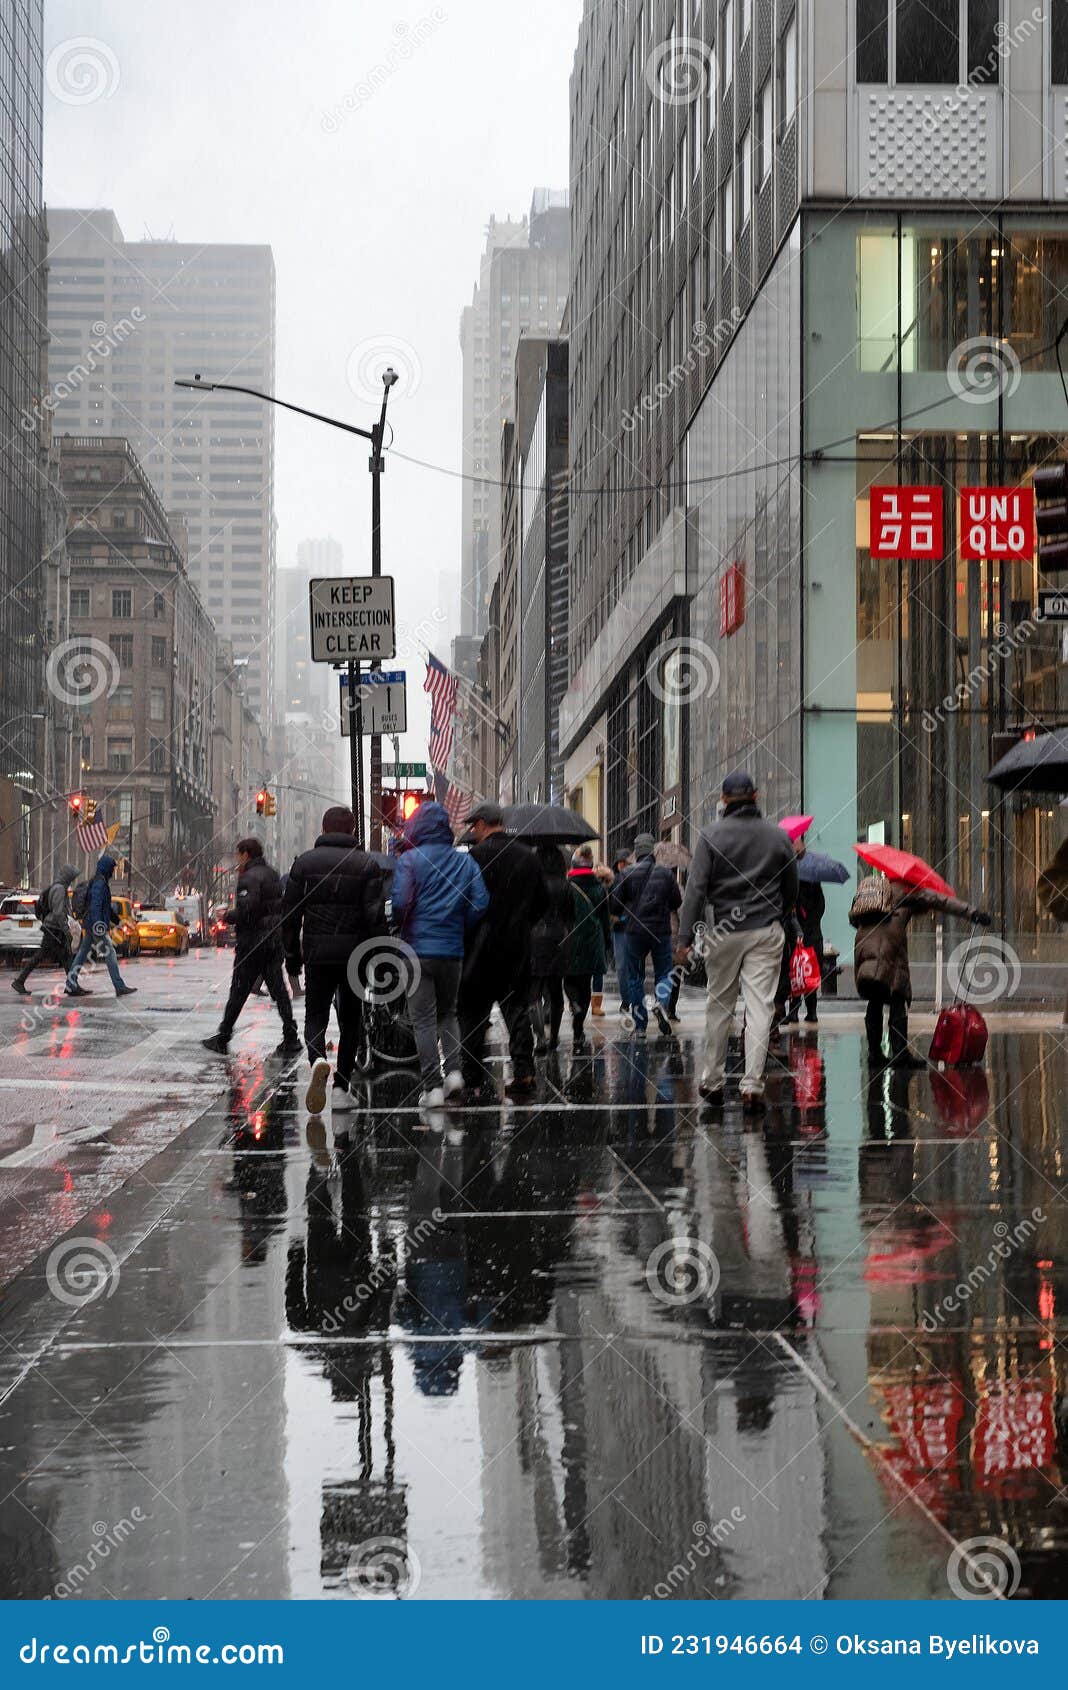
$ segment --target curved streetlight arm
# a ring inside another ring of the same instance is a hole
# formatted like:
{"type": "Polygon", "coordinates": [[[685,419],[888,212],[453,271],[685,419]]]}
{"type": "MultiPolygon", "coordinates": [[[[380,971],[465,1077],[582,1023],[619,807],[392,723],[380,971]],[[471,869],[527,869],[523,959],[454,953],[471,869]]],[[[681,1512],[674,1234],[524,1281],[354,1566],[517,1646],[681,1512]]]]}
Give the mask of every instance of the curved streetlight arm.
{"type": "Polygon", "coordinates": [[[247,387],[233,384],[204,381],[198,376],[192,380],[176,380],[174,385],[180,388],[210,392],[217,391],[236,393],[257,398],[349,433],[370,440],[375,439],[372,431],[285,401],[273,395],[247,387]]]}

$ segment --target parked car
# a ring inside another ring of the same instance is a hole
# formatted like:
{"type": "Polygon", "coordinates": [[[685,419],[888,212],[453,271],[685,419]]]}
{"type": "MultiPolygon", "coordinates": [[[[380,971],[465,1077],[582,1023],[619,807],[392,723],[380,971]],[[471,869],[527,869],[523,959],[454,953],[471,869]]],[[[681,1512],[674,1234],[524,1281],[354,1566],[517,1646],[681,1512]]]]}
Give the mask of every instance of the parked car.
{"type": "MultiPolygon", "coordinates": [[[[41,925],[34,914],[38,893],[27,890],[10,891],[0,899],[0,956],[14,961],[20,960],[40,946],[42,937],[41,925]]],[[[80,928],[71,915],[67,917],[73,943],[80,939],[80,928]]]]}
{"type": "Polygon", "coordinates": [[[183,956],[188,953],[190,942],[188,928],[176,916],[174,912],[166,909],[143,909],[138,917],[138,929],[141,952],[146,953],[162,953],[183,956]]]}
{"type": "Polygon", "coordinates": [[[138,920],[132,901],[128,897],[112,896],[112,905],[120,911],[120,920],[111,927],[111,937],[119,956],[127,959],[140,954],[141,944],[138,920]]]}

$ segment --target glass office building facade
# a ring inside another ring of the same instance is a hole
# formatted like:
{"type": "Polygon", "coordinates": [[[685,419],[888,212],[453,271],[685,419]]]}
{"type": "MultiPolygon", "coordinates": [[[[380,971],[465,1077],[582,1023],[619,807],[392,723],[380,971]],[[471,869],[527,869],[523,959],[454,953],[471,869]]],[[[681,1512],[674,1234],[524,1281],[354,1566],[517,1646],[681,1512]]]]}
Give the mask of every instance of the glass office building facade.
{"type": "Polygon", "coordinates": [[[35,791],[33,710],[38,707],[42,659],[40,647],[42,576],[41,490],[36,422],[45,320],[45,241],[42,199],[42,0],[7,0],[0,8],[0,775],[12,780],[25,795],[35,791]]]}

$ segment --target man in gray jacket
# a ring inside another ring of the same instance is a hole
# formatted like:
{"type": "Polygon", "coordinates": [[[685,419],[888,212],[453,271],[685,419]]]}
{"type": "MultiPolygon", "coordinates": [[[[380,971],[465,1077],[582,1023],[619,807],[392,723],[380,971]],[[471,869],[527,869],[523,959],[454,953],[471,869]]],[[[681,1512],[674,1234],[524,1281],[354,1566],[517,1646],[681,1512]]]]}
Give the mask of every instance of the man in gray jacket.
{"type": "Polygon", "coordinates": [[[680,915],[677,956],[683,962],[689,957],[697,921],[708,923],[703,946],[708,985],[705,1060],[699,1088],[701,1096],[714,1105],[723,1102],[727,1043],[740,987],[745,1006],[745,1069],[741,1087],[743,1108],[749,1114],[763,1110],[764,1071],[784,941],[784,920],[796,902],[798,890],[797,863],[792,843],[782,830],[763,819],[756,803],[756,788],[747,773],[735,772],[723,781],[723,816],[699,834],[680,915]]]}
{"type": "Polygon", "coordinates": [[[67,973],[72,963],[72,945],[68,920],[70,887],[77,878],[77,868],[67,864],[43,895],[42,902],[46,906],[41,923],[41,945],[27,960],[11,982],[12,989],[21,996],[31,996],[26,984],[29,975],[38,965],[51,963],[67,973]]]}

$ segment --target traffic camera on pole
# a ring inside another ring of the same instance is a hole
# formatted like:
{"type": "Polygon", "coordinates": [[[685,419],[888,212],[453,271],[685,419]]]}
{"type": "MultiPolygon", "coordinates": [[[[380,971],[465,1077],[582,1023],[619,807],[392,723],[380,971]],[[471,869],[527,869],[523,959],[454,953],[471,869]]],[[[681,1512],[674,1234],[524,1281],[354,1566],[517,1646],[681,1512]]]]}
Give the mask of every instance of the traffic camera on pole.
{"type": "Polygon", "coordinates": [[[1040,571],[1056,572],[1068,569],[1068,460],[1034,471],[1033,483],[1036,505],[1035,521],[1038,538],[1038,564],[1040,571]]]}

